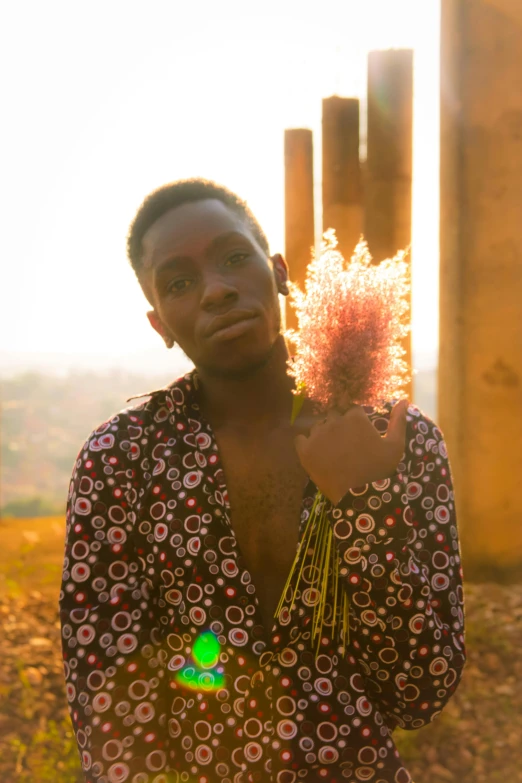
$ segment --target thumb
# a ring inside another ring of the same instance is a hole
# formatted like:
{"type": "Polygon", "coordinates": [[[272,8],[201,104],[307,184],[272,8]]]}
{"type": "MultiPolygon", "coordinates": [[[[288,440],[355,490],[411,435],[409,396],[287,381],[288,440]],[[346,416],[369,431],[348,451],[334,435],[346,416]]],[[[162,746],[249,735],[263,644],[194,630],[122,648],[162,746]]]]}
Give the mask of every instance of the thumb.
{"type": "Polygon", "coordinates": [[[295,436],[294,441],[295,446],[298,456],[301,457],[306,453],[308,444],[308,439],[304,434],[299,434],[295,436]]]}
{"type": "Polygon", "coordinates": [[[386,438],[404,444],[406,436],[407,422],[406,416],[409,404],[409,400],[403,399],[394,405],[391,411],[386,438]]]}

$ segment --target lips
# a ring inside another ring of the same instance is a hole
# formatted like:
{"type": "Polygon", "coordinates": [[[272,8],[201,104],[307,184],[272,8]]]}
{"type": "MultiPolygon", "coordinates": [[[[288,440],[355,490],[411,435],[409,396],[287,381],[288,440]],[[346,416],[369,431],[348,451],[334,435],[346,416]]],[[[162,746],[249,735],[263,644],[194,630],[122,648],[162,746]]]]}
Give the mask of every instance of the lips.
{"type": "Polygon", "coordinates": [[[242,322],[250,320],[257,316],[251,311],[241,310],[235,309],[213,319],[205,331],[204,336],[208,338],[219,333],[219,332],[242,322]]]}

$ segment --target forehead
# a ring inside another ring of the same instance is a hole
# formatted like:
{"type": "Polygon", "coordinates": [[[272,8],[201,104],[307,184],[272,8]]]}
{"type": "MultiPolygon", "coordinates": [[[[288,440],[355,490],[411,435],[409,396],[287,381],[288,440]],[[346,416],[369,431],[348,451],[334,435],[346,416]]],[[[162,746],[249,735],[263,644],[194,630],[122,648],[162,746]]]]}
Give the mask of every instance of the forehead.
{"type": "Polygon", "coordinates": [[[169,209],[155,221],[144,234],[142,241],[142,262],[144,269],[153,269],[162,259],[175,256],[194,257],[203,253],[213,240],[222,234],[233,231],[243,234],[251,241],[255,241],[243,218],[218,199],[207,199],[188,203],[169,209]]]}

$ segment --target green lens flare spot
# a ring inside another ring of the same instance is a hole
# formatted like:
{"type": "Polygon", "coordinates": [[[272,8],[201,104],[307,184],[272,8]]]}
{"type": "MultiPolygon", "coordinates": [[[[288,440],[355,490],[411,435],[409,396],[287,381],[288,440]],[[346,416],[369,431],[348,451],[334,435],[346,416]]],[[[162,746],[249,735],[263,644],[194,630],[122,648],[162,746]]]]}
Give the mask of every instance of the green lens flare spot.
{"type": "Polygon", "coordinates": [[[220,651],[220,646],[215,635],[209,631],[201,634],[196,640],[193,647],[192,654],[195,663],[202,668],[209,669],[213,667],[218,663],[220,651]]]}
{"type": "Polygon", "coordinates": [[[221,673],[214,673],[206,671],[199,671],[192,668],[179,671],[175,678],[176,682],[180,685],[191,690],[198,691],[205,691],[207,692],[219,690],[224,687],[224,675],[221,673]]]}
{"type": "Polygon", "coordinates": [[[199,690],[198,681],[198,677],[193,668],[183,670],[176,675],[175,680],[178,684],[186,688],[193,690],[199,690]]]}
{"type": "Polygon", "coordinates": [[[215,691],[224,687],[225,678],[220,666],[220,671],[207,671],[218,664],[220,652],[220,646],[216,636],[211,631],[201,633],[193,645],[192,654],[194,665],[186,667],[176,674],[175,681],[180,685],[193,691],[215,691]]]}
{"type": "Polygon", "coordinates": [[[210,691],[210,690],[214,691],[219,689],[223,686],[224,682],[224,678],[222,674],[214,674],[209,672],[205,672],[200,674],[198,678],[198,685],[201,690],[210,691]]]}

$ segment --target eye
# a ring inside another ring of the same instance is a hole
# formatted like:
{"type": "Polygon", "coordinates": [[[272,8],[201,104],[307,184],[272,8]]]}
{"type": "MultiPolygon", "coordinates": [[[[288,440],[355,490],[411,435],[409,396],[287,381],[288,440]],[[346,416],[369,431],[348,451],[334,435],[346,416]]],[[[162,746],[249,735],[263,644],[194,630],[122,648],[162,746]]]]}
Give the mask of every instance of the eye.
{"type": "Polygon", "coordinates": [[[228,256],[225,263],[235,265],[239,264],[246,259],[247,259],[249,254],[245,252],[235,252],[228,256]]]}
{"type": "Polygon", "coordinates": [[[191,280],[187,278],[182,278],[184,279],[179,279],[175,280],[167,286],[167,291],[175,293],[182,292],[186,290],[190,284],[191,280]]]}

